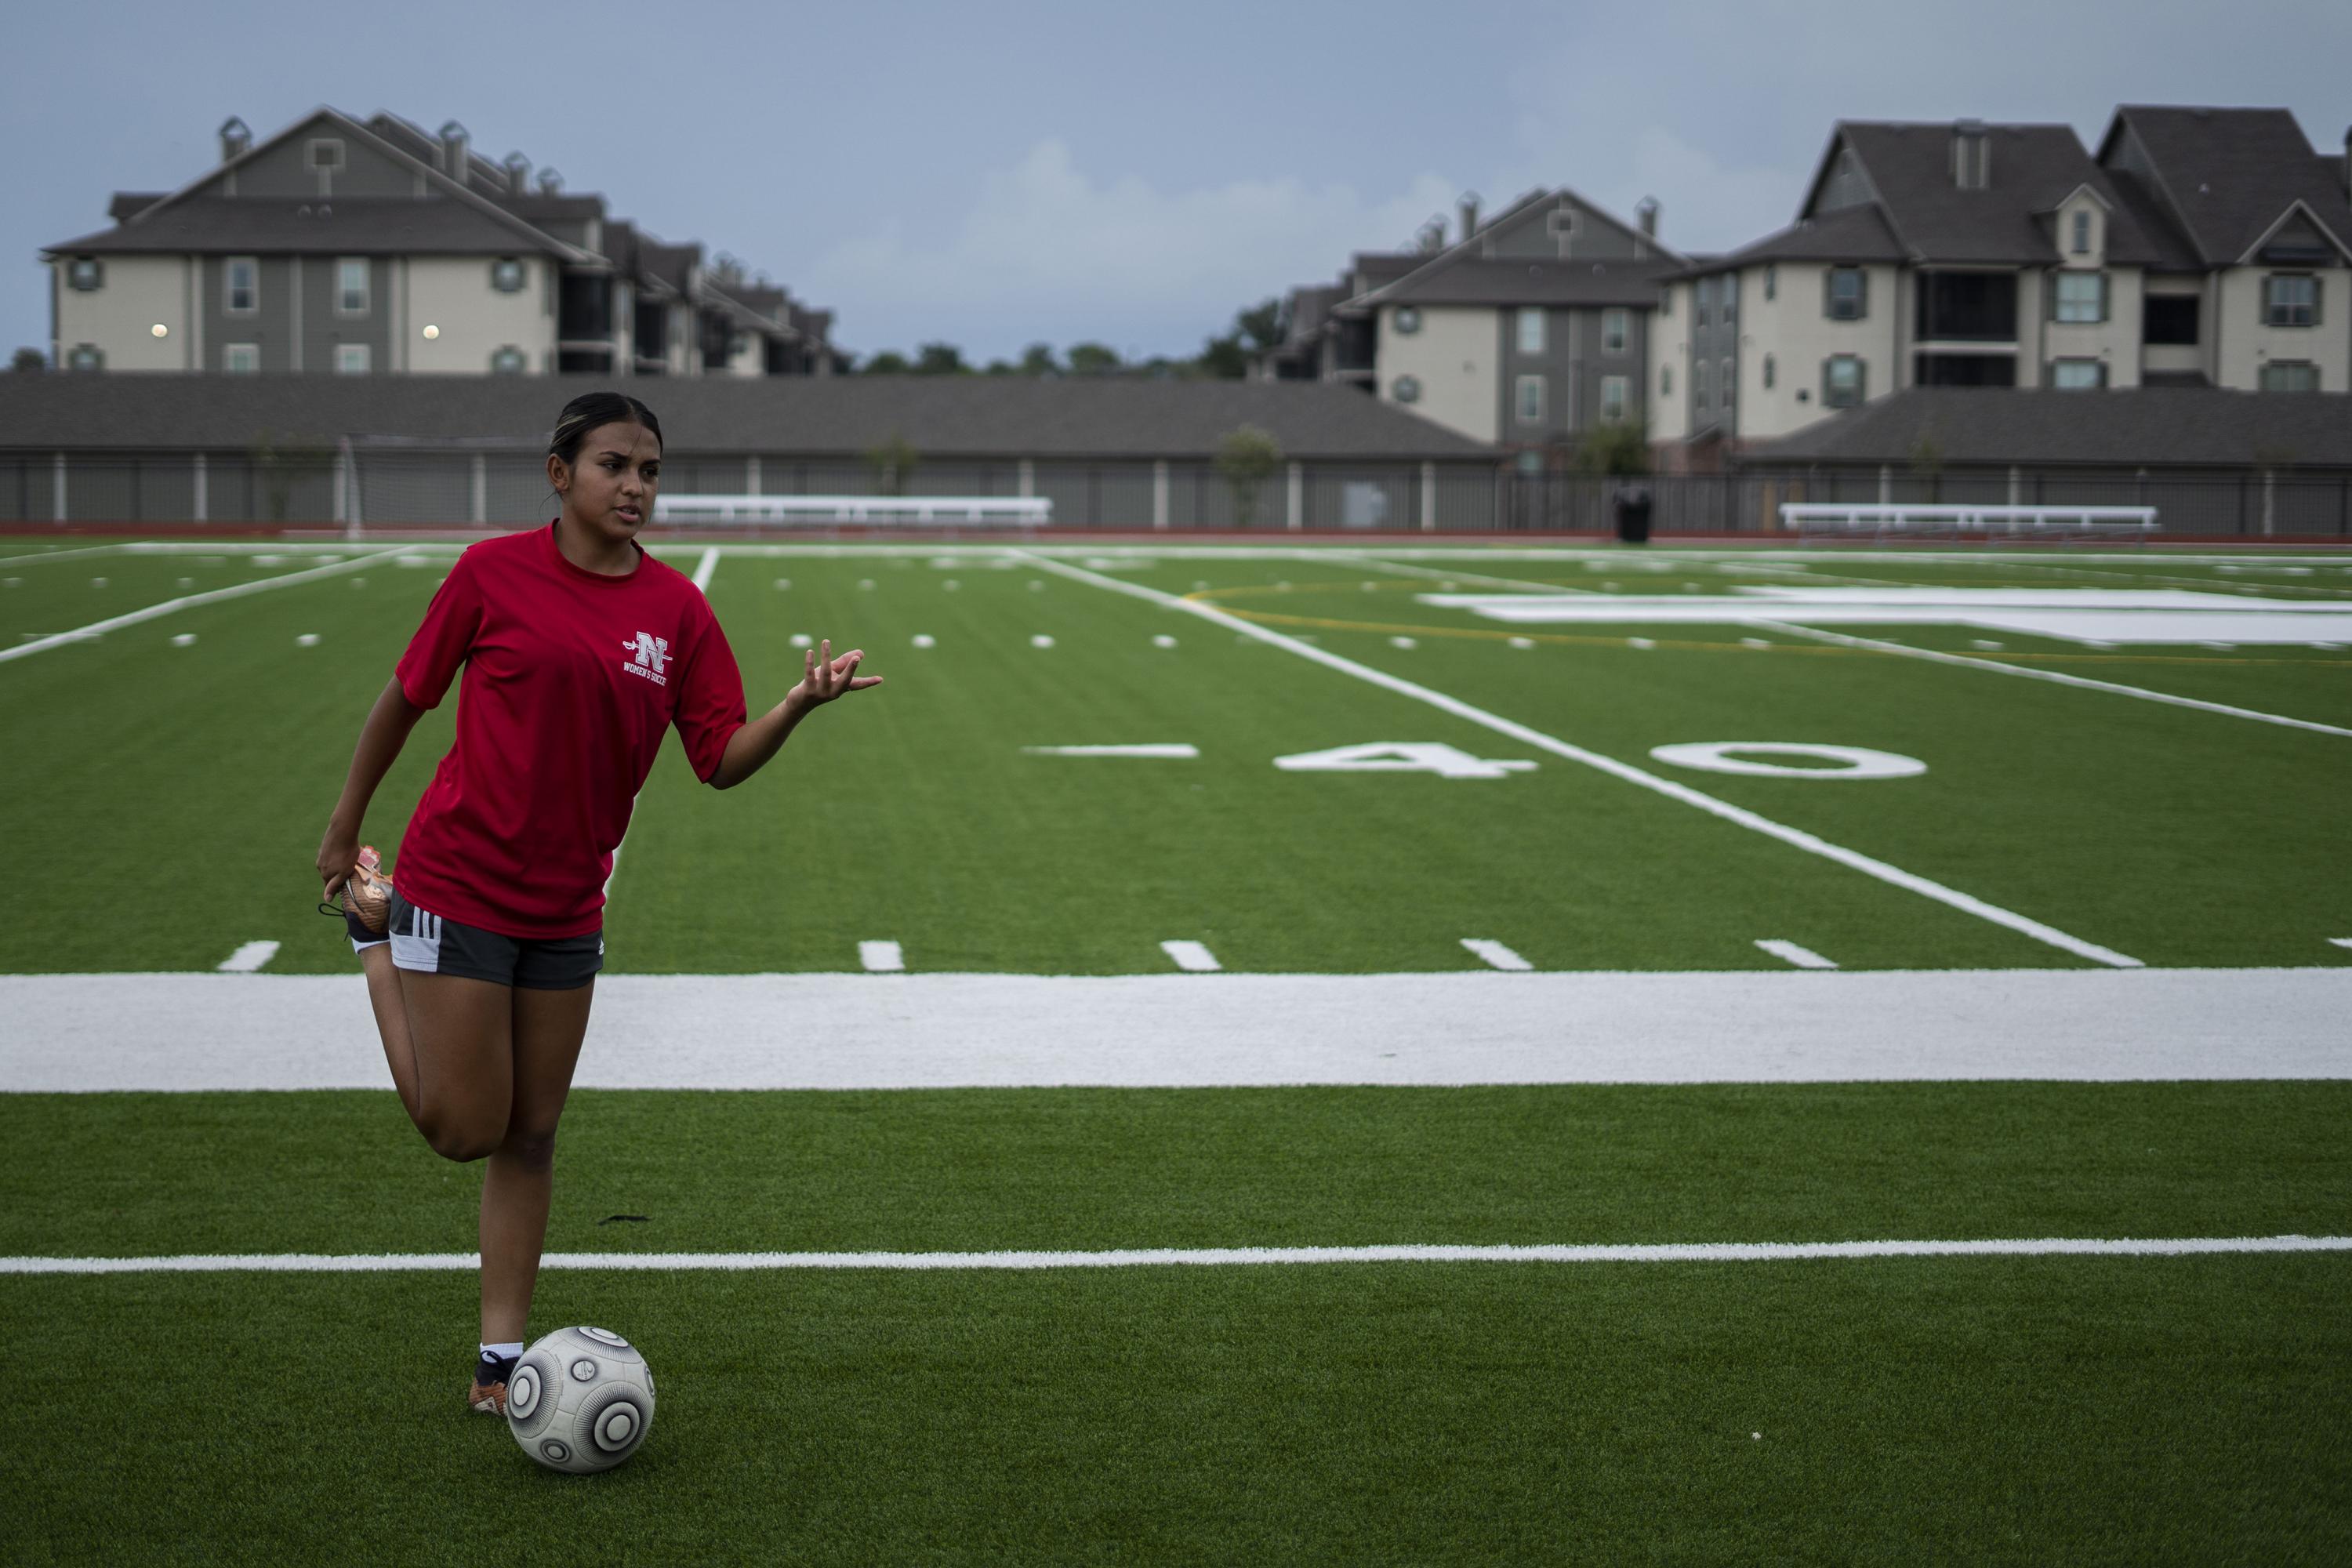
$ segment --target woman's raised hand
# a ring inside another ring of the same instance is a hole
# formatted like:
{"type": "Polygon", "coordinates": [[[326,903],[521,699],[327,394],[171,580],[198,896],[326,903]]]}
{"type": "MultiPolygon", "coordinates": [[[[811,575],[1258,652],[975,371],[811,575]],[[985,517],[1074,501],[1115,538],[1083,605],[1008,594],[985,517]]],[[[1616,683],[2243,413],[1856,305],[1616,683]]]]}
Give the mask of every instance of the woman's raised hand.
{"type": "Polygon", "coordinates": [[[862,649],[854,649],[836,658],[831,655],[829,639],[824,639],[817,648],[804,650],[804,676],[791,694],[799,698],[804,706],[812,707],[831,700],[849,691],[860,690],[884,683],[882,677],[858,677],[854,674],[864,656],[862,649]]]}

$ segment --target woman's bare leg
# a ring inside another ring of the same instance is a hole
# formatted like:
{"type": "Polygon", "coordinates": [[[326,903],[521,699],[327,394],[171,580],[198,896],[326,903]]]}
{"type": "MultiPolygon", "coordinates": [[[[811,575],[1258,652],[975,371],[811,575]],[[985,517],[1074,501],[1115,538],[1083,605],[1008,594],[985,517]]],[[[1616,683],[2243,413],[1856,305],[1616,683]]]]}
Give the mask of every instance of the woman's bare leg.
{"type": "Polygon", "coordinates": [[[420,1122],[415,1056],[399,973],[392,959],[388,942],[364,947],[358,953],[367,982],[371,1005],[396,1090],[412,1122],[420,1122]]]}
{"type": "Polygon", "coordinates": [[[514,1096],[513,988],[484,980],[396,970],[415,1068],[415,1123],[436,1152],[453,1161],[468,1162],[485,1157],[503,1142],[514,1096]]]}
{"type": "Polygon", "coordinates": [[[480,1211],[481,1337],[486,1344],[524,1340],[551,1206],[552,1158],[557,1127],[583,1038],[593,994],[593,981],[572,990],[515,989],[512,993],[511,1099],[503,1135],[487,1161],[480,1211]]]}

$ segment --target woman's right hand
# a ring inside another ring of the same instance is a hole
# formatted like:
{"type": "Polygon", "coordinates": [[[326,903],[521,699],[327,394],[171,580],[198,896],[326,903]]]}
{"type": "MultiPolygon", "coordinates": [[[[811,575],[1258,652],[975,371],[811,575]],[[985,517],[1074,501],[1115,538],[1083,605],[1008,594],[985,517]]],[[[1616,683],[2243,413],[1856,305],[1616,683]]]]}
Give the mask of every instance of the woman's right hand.
{"type": "Polygon", "coordinates": [[[356,867],[359,849],[357,830],[331,820],[324,834],[318,856],[317,868],[324,885],[323,898],[331,900],[356,867]]]}

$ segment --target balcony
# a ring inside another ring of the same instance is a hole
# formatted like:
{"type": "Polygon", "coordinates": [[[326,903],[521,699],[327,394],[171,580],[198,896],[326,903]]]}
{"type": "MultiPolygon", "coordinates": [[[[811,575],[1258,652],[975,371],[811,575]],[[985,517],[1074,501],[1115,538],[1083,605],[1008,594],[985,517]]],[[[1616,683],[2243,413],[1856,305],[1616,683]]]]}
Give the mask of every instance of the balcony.
{"type": "Polygon", "coordinates": [[[1919,343],[1973,343],[2014,345],[2018,336],[2017,275],[2013,272],[1931,271],[1918,274],[1915,331],[1919,343]]]}

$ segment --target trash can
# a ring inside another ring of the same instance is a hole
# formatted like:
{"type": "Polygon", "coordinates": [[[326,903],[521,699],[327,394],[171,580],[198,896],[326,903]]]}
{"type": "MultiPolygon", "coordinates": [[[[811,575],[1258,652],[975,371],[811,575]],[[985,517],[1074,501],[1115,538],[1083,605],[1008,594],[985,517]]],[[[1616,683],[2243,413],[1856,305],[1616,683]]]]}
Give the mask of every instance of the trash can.
{"type": "Polygon", "coordinates": [[[1645,544],[1649,538],[1653,500],[1648,487],[1635,484],[1619,486],[1613,497],[1616,538],[1622,543],[1645,544]]]}

